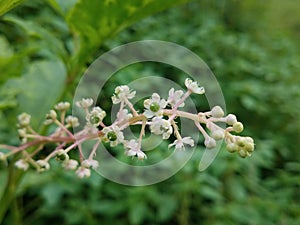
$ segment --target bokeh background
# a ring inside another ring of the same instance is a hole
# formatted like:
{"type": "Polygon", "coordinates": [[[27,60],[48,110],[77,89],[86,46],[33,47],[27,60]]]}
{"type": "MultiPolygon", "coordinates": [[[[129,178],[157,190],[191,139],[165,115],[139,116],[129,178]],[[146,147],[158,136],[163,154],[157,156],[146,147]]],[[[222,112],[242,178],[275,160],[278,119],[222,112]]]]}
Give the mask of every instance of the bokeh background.
{"type": "MultiPolygon", "coordinates": [[[[0,176],[0,224],[7,225],[17,224],[32,225],[56,224],[77,225],[111,224],[120,225],[158,224],[253,225],[300,225],[300,52],[300,2],[293,0],[271,0],[267,1],[235,0],[156,1],[148,8],[141,5],[142,1],[93,0],[43,1],[32,0],[23,2],[0,17],[0,143],[17,145],[16,115],[24,111],[30,112],[33,116],[33,126],[46,134],[48,130],[40,126],[45,114],[59,100],[71,100],[77,83],[86,68],[102,53],[115,47],[132,41],[152,39],[170,41],[186,47],[198,54],[210,67],[218,80],[226,100],[227,112],[236,114],[245,126],[244,135],[251,135],[256,141],[256,150],[252,157],[243,159],[222,150],[210,167],[203,172],[198,172],[199,154],[195,153],[182,170],[164,182],[144,187],[130,187],[111,182],[94,173],[89,179],[80,180],[71,172],[66,172],[53,161],[51,170],[41,174],[31,171],[21,174],[11,166],[1,165],[0,176]]],[[[110,97],[116,84],[125,84],[142,76],[153,75],[164,76],[181,84],[185,77],[174,68],[154,63],[133,65],[112,77],[99,101],[104,109],[110,107],[110,97]]],[[[208,107],[196,98],[194,99],[199,109],[208,107]]],[[[205,150],[200,142],[197,152],[205,150]]],[[[165,151],[167,144],[156,151],[165,151]]]]}

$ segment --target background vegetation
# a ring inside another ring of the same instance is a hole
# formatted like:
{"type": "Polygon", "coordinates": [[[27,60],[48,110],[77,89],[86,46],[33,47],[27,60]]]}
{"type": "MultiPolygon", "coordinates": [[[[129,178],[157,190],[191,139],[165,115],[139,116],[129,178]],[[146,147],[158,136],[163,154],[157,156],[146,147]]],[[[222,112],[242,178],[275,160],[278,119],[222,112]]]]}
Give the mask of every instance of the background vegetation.
{"type": "MultiPolygon", "coordinates": [[[[49,172],[38,174],[33,170],[22,175],[12,167],[2,166],[0,172],[0,205],[3,225],[14,224],[36,225],[51,224],[128,224],[188,224],[225,225],[237,224],[292,225],[300,224],[300,156],[299,152],[300,138],[300,59],[298,42],[300,27],[300,2],[291,0],[286,1],[274,0],[265,3],[258,1],[219,0],[177,1],[149,1],[148,7],[142,6],[146,1],[89,0],[69,1],[57,0],[41,1],[26,1],[7,13],[11,6],[0,5],[0,40],[0,143],[18,144],[15,115],[24,111],[33,114],[33,124],[38,130],[45,113],[59,100],[71,100],[77,82],[88,65],[102,53],[116,46],[136,40],[155,39],[175,42],[194,51],[210,66],[221,86],[226,99],[227,111],[235,113],[246,126],[246,134],[253,136],[256,142],[256,151],[251,158],[241,159],[222,150],[210,168],[201,173],[196,170],[203,147],[199,145],[197,152],[184,168],[172,178],[158,184],[144,187],[127,187],[108,181],[94,173],[90,179],[80,180],[72,173],[65,172],[54,164],[49,172]],[[185,4],[170,8],[179,3],[185,4]]],[[[173,69],[148,63],[146,67],[138,65],[124,71],[124,75],[113,77],[112,84],[127,83],[143,74],[168,76],[179,83],[185,78],[173,69]]],[[[107,87],[107,96],[111,95],[114,85],[107,87]]],[[[107,100],[102,103],[108,106],[111,101],[107,100]]]]}

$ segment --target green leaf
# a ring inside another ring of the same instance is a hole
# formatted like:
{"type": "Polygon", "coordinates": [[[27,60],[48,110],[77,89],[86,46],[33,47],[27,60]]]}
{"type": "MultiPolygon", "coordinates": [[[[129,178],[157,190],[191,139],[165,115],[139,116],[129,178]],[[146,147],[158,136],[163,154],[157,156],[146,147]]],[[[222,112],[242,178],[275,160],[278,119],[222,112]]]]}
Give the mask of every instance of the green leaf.
{"type": "Polygon", "coordinates": [[[0,36],[0,69],[1,73],[0,80],[0,84],[4,83],[7,80],[12,77],[14,77],[20,75],[23,68],[24,60],[23,61],[24,56],[23,52],[14,53],[14,49],[13,48],[8,41],[4,36],[0,36]]]}
{"type": "Polygon", "coordinates": [[[20,27],[24,32],[27,37],[32,37],[30,38],[36,39],[36,41],[32,41],[28,47],[35,48],[38,52],[39,50],[40,54],[45,56],[48,58],[57,58],[58,55],[62,60],[66,60],[67,56],[67,54],[62,40],[60,39],[50,30],[46,28],[41,26],[41,25],[34,21],[29,21],[19,18],[18,17],[9,15],[4,17],[4,20],[8,22],[12,23],[20,27]]]}
{"type": "Polygon", "coordinates": [[[23,1],[25,0],[0,0],[0,16],[4,14],[10,10],[15,7],[23,1]]]}
{"type": "Polygon", "coordinates": [[[74,59],[74,65],[85,63],[91,55],[91,52],[95,52],[104,41],[112,37],[125,28],[134,23],[146,17],[178,4],[187,2],[190,0],[167,0],[163,1],[159,0],[101,0],[103,1],[95,0],[80,0],[73,8],[67,18],[67,20],[73,30],[78,33],[80,39],[78,45],[78,50],[74,59]]]}
{"type": "Polygon", "coordinates": [[[137,225],[141,224],[144,220],[149,210],[145,203],[142,201],[135,203],[130,209],[129,214],[129,218],[130,224],[137,225]]]}
{"type": "Polygon", "coordinates": [[[32,124],[35,128],[42,123],[45,117],[45,115],[54,105],[60,97],[64,88],[64,84],[66,77],[66,69],[63,64],[59,61],[38,61],[30,65],[28,72],[18,79],[10,80],[7,85],[19,90],[19,93],[17,97],[19,104],[19,111],[29,113],[32,117],[32,124]]]}

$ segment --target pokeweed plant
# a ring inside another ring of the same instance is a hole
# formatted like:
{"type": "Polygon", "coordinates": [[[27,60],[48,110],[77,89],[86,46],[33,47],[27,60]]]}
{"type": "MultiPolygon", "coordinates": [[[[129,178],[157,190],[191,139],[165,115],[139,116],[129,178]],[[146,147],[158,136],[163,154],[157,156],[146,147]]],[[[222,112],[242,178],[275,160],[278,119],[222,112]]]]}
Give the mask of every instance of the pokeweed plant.
{"type": "Polygon", "coordinates": [[[15,167],[25,171],[32,167],[41,172],[50,169],[50,159],[55,158],[60,161],[65,169],[74,170],[79,178],[89,177],[91,174],[91,168],[95,169],[99,166],[98,161],[94,159],[98,147],[101,142],[109,143],[111,147],[119,145],[123,145],[125,155],[142,160],[148,157],[143,151],[142,140],[145,134],[146,126],[150,127],[150,132],[156,135],[160,135],[162,139],[169,139],[172,134],[177,138],[173,143],[169,144],[169,148],[175,147],[175,150],[184,150],[186,146],[195,146],[194,140],[190,136],[186,137],[182,137],[175,120],[177,117],[191,119],[204,138],[204,144],[208,150],[215,148],[218,140],[225,140],[227,150],[231,153],[237,153],[240,157],[244,158],[251,155],[254,150],[254,142],[251,137],[239,136],[231,133],[239,133],[243,131],[243,124],[237,120],[237,117],[233,114],[224,115],[223,109],[219,106],[214,106],[210,111],[204,112],[192,113],[179,109],[184,107],[185,101],[192,93],[201,95],[205,93],[204,87],[199,86],[197,82],[187,78],[185,81],[186,91],[170,89],[168,98],[165,101],[158,93],[153,93],[152,96],[144,101],[144,109],[142,113],[138,112],[130,101],[135,97],[136,92],[126,85],[117,86],[112,97],[112,104],[118,104],[119,108],[115,120],[109,125],[102,122],[107,113],[98,106],[91,107],[94,103],[93,98],[86,98],[76,102],[76,106],[81,108],[85,113],[85,127],[72,134],[71,129],[79,126],[79,119],[74,116],[65,114],[71,105],[67,102],[61,102],[55,105],[53,109],[46,115],[45,125],[53,124],[57,127],[52,133],[46,136],[40,134],[32,128],[30,124],[31,117],[28,113],[23,113],[18,116],[18,131],[21,142],[21,146],[0,145],[0,147],[9,151],[4,152],[0,152],[0,160],[6,163],[10,156],[18,154],[18,158],[14,163],[15,167]],[[127,140],[123,132],[127,128],[133,125],[140,125],[140,133],[138,138],[127,140]],[[52,144],[56,146],[45,158],[39,160],[38,155],[44,148],[46,144],[52,144]],[[83,148],[82,144],[90,140],[97,140],[88,154],[88,157],[85,157],[87,149],[83,148]],[[77,151],[79,160],[71,159],[69,155],[69,151],[77,151]],[[224,129],[217,124],[218,122],[226,123],[228,126],[224,129]]]}

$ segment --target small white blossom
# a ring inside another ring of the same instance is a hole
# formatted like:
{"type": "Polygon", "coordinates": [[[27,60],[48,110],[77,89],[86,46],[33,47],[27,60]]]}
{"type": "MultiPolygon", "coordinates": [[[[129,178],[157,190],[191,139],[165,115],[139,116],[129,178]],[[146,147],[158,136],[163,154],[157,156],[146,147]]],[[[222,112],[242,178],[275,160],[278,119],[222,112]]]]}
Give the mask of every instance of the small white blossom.
{"type": "Polygon", "coordinates": [[[110,142],[110,146],[113,147],[119,144],[124,142],[124,137],[123,133],[118,126],[112,125],[114,126],[108,127],[106,127],[102,130],[104,134],[103,141],[106,142],[110,142]]]}
{"type": "Polygon", "coordinates": [[[21,159],[15,162],[15,167],[17,167],[19,169],[26,171],[29,167],[29,165],[27,161],[23,159],[21,159]]]}
{"type": "Polygon", "coordinates": [[[60,161],[67,161],[69,160],[69,156],[67,152],[63,149],[59,149],[56,153],[56,159],[60,161]]]}
{"type": "Polygon", "coordinates": [[[86,120],[87,120],[89,124],[91,124],[95,126],[98,126],[102,121],[106,115],[106,112],[99,107],[94,107],[91,112],[87,115],[86,120]]]}
{"type": "Polygon", "coordinates": [[[29,125],[30,123],[31,117],[32,116],[26,113],[23,113],[19,115],[18,118],[18,123],[20,127],[25,127],[29,125]]]}
{"type": "Polygon", "coordinates": [[[39,171],[43,171],[48,170],[50,169],[50,165],[47,161],[43,160],[39,160],[35,162],[40,166],[39,171]]]}
{"type": "Polygon", "coordinates": [[[66,123],[70,125],[72,127],[78,127],[80,125],[79,122],[78,118],[73,116],[68,116],[66,119],[66,123]]]}
{"type": "Polygon", "coordinates": [[[204,87],[200,87],[196,81],[193,82],[191,79],[187,78],[185,81],[185,85],[188,89],[194,93],[199,94],[204,94],[205,92],[205,91],[204,87]]]}
{"type": "Polygon", "coordinates": [[[61,102],[57,104],[56,104],[54,108],[57,110],[61,111],[65,111],[69,109],[70,107],[70,103],[68,102],[61,102]]]}
{"type": "Polygon", "coordinates": [[[84,168],[88,168],[93,167],[91,168],[95,169],[99,167],[99,164],[97,160],[89,159],[85,159],[87,160],[82,161],[81,166],[86,167],[84,168]]]}
{"type": "Polygon", "coordinates": [[[63,167],[68,170],[75,170],[77,167],[79,163],[78,162],[78,161],[71,159],[69,160],[68,160],[63,163],[63,167]]]}
{"type": "Polygon", "coordinates": [[[137,91],[134,91],[130,90],[128,86],[126,85],[122,85],[115,88],[115,93],[112,97],[112,100],[113,104],[117,104],[126,99],[131,99],[135,96],[136,92],[137,91]]]}
{"type": "Polygon", "coordinates": [[[133,139],[124,143],[125,149],[126,147],[125,155],[130,156],[137,156],[139,160],[142,160],[147,158],[146,154],[140,149],[140,145],[138,141],[133,139]]]}
{"type": "Polygon", "coordinates": [[[190,137],[183,137],[185,138],[175,140],[172,144],[169,144],[168,148],[169,146],[169,148],[175,145],[175,150],[180,150],[185,149],[184,144],[189,145],[192,147],[194,146],[194,140],[190,137]]]}
{"type": "MultiPolygon", "coordinates": [[[[181,90],[174,91],[174,88],[171,88],[169,91],[169,96],[167,100],[168,103],[173,107],[180,101],[183,94],[183,91],[181,90]]],[[[185,102],[181,103],[178,107],[184,107],[185,103],[183,103],[185,102]]]]}
{"type": "Polygon", "coordinates": [[[146,99],[144,102],[144,105],[146,109],[144,113],[144,114],[147,118],[151,118],[154,116],[158,116],[158,117],[163,115],[163,109],[166,107],[167,103],[164,99],[161,99],[159,95],[157,93],[153,93],[150,99],[146,99]]]}
{"type": "Polygon", "coordinates": [[[92,98],[84,98],[80,101],[77,101],[76,104],[77,107],[86,109],[87,108],[93,105],[93,101],[94,102],[92,98]]]}
{"type": "Polygon", "coordinates": [[[119,121],[124,121],[122,120],[128,121],[129,119],[133,117],[133,116],[130,112],[129,114],[127,109],[123,109],[117,113],[117,117],[119,121]]]}
{"type": "Polygon", "coordinates": [[[91,170],[83,166],[81,166],[76,170],[76,174],[79,178],[90,177],[91,173],[91,170]]]}
{"type": "Polygon", "coordinates": [[[172,133],[173,131],[173,129],[170,122],[169,121],[164,119],[160,117],[154,117],[151,122],[150,127],[151,132],[157,135],[161,135],[162,134],[163,139],[168,139],[172,133]]]}

